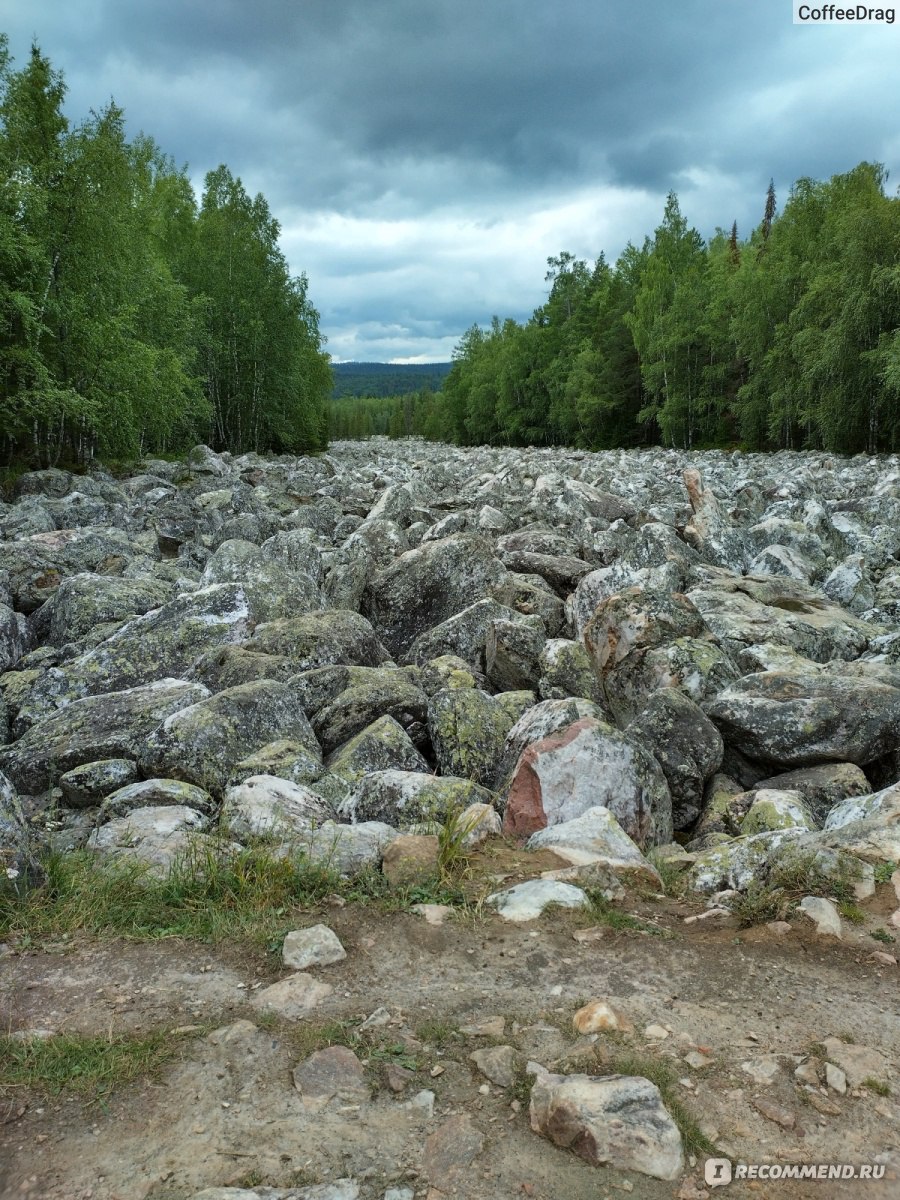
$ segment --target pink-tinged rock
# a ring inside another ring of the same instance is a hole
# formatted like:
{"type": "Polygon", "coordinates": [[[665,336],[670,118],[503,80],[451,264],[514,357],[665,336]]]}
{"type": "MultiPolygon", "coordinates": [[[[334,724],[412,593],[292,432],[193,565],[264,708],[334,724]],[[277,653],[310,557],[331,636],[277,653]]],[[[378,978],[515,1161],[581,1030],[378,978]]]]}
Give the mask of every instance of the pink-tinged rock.
{"type": "Polygon", "coordinates": [[[537,1064],[529,1062],[527,1070],[537,1077],[531,1094],[530,1117],[532,1129],[559,1146],[570,1149],[594,1166],[608,1165],[621,1170],[634,1170],[659,1179],[672,1180],[679,1176],[684,1165],[681,1136],[655,1085],[645,1078],[615,1075],[606,1077],[552,1074],[537,1064]]]}
{"type": "Polygon", "coordinates": [[[512,777],[504,818],[503,833],[524,839],[537,831],[582,816],[590,807],[605,806],[626,832],[640,847],[666,843],[672,840],[672,813],[669,789],[658,762],[639,743],[601,720],[585,718],[528,746],[520,756],[512,777]]]}

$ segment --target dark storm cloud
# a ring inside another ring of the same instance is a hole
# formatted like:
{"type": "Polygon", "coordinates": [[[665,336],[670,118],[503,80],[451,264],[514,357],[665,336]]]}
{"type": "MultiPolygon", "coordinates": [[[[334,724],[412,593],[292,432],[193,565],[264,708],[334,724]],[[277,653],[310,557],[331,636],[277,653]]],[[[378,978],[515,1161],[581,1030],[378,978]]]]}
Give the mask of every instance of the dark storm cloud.
{"type": "Polygon", "coordinates": [[[0,0],[0,27],[7,29],[20,62],[33,34],[67,78],[73,115],[84,115],[114,94],[133,129],[144,128],[202,185],[203,172],[226,160],[251,190],[263,190],[284,227],[286,249],[296,270],[306,268],[336,355],[377,329],[379,346],[403,339],[443,354],[449,337],[495,311],[526,317],[542,295],[544,260],[565,245],[587,258],[653,232],[666,190],[677,189],[687,216],[705,235],[736,218],[744,229],[758,220],[767,180],[773,176],[781,194],[798,175],[828,176],[868,157],[890,163],[900,147],[895,129],[897,28],[793,28],[789,0],[503,0],[125,0],[35,0],[29,5],[0,0]],[[428,319],[406,321],[406,309],[428,319]]]}

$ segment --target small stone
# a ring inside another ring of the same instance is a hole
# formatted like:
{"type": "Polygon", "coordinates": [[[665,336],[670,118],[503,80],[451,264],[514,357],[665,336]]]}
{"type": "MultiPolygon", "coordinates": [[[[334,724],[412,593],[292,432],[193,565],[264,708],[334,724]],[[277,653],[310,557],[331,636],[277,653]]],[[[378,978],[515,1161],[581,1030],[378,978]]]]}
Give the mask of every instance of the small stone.
{"type": "Polygon", "coordinates": [[[430,1182],[446,1187],[464,1172],[482,1150],[484,1145],[483,1135],[473,1126],[471,1118],[467,1115],[452,1116],[425,1140],[423,1164],[425,1174],[430,1182]]]}
{"type": "Polygon", "coordinates": [[[842,1111],[840,1107],[824,1097],[816,1091],[810,1091],[806,1093],[806,1097],[811,1106],[820,1113],[827,1116],[840,1116],[842,1111]]]}
{"type": "Polygon", "coordinates": [[[900,927],[900,909],[897,909],[888,919],[888,923],[894,927],[900,927]]]}
{"type": "Polygon", "coordinates": [[[815,1057],[811,1057],[795,1068],[794,1076],[800,1083],[815,1087],[819,1086],[821,1077],[822,1064],[821,1060],[815,1057]]]}
{"type": "Polygon", "coordinates": [[[659,1024],[650,1024],[644,1028],[644,1035],[647,1039],[662,1041],[670,1036],[670,1031],[659,1024]]]}
{"type": "Polygon", "coordinates": [[[806,896],[801,901],[799,907],[815,924],[817,933],[821,936],[832,936],[840,939],[842,935],[842,927],[840,917],[834,904],[825,898],[814,896],[806,896]]]}
{"type": "Polygon", "coordinates": [[[505,1019],[501,1014],[484,1018],[480,1021],[460,1026],[460,1032],[466,1036],[491,1037],[503,1037],[505,1030],[505,1019]]]}
{"type": "Polygon", "coordinates": [[[274,1012],[288,1019],[300,1019],[316,1007],[333,992],[332,986],[303,973],[297,973],[255,993],[251,1001],[254,1007],[274,1012]]]}
{"type": "Polygon", "coordinates": [[[438,1064],[433,1066],[430,1072],[431,1078],[437,1078],[445,1072],[445,1069],[442,1065],[438,1064]]]}
{"type": "Polygon", "coordinates": [[[846,1093],[847,1089],[847,1078],[845,1074],[841,1069],[830,1062],[825,1062],[825,1068],[826,1084],[831,1089],[842,1095],[846,1093]]]}
{"type": "Polygon", "coordinates": [[[392,1063],[388,1063],[385,1068],[385,1080],[390,1090],[396,1093],[402,1093],[415,1078],[415,1072],[398,1064],[392,1063]]]}
{"type": "Polygon", "coordinates": [[[417,883],[434,874],[437,869],[439,849],[438,838],[432,835],[422,834],[405,834],[395,839],[384,851],[382,865],[382,872],[392,885],[401,886],[417,883]]]}
{"type": "Polygon", "coordinates": [[[573,1018],[573,1026],[579,1034],[613,1031],[620,1032],[633,1032],[633,1024],[623,1012],[604,1000],[596,1000],[590,1002],[577,1011],[573,1018]]]}
{"type": "Polygon", "coordinates": [[[846,1043],[839,1038],[829,1037],[823,1042],[829,1060],[845,1073],[847,1084],[852,1088],[860,1087],[868,1078],[886,1082],[890,1075],[889,1063],[880,1052],[864,1046],[846,1043]]]}
{"type": "Polygon", "coordinates": [[[493,1083],[500,1087],[511,1087],[515,1080],[516,1064],[516,1053],[513,1047],[505,1045],[486,1048],[473,1052],[469,1057],[483,1075],[493,1083]]]}
{"type": "Polygon", "coordinates": [[[452,906],[428,903],[418,903],[411,906],[411,911],[423,917],[428,925],[435,926],[441,926],[453,912],[452,906]]]}
{"type": "Polygon", "coordinates": [[[514,922],[524,922],[536,919],[549,905],[557,905],[566,908],[585,908],[589,902],[583,889],[565,883],[542,879],[528,881],[488,896],[485,903],[495,908],[503,919],[514,922]]]}
{"type": "Polygon", "coordinates": [[[765,1099],[760,1098],[753,1101],[755,1109],[767,1119],[786,1129],[793,1129],[796,1123],[796,1117],[794,1113],[782,1106],[765,1099]]]}
{"type": "Polygon", "coordinates": [[[774,921],[766,923],[766,928],[775,936],[780,938],[786,936],[792,932],[792,927],[789,922],[783,921],[774,921]]]}
{"type": "Polygon", "coordinates": [[[762,1086],[768,1086],[772,1084],[780,1071],[780,1065],[777,1059],[773,1057],[768,1057],[746,1061],[741,1064],[741,1069],[757,1083],[762,1086]]]}
{"type": "Polygon", "coordinates": [[[284,965],[297,970],[304,970],[308,967],[330,965],[346,958],[346,952],[340,941],[331,929],[324,925],[320,924],[301,930],[290,931],[285,937],[282,953],[284,965]]]}
{"type": "Polygon", "coordinates": [[[892,965],[896,966],[898,961],[895,956],[886,952],[879,951],[875,951],[870,955],[870,959],[876,962],[886,965],[892,965]]]}
{"type": "Polygon", "coordinates": [[[712,1057],[694,1049],[684,1056],[684,1060],[693,1070],[702,1070],[714,1065],[715,1060],[712,1057]]]}
{"type": "Polygon", "coordinates": [[[343,1046],[332,1046],[314,1053],[292,1071],[294,1084],[303,1099],[304,1107],[310,1111],[319,1111],[333,1099],[361,1103],[369,1098],[369,1091],[362,1064],[353,1051],[343,1046]]]}
{"type": "Polygon", "coordinates": [[[588,944],[601,941],[607,938],[609,931],[607,926],[597,926],[589,929],[577,930],[572,934],[573,940],[581,944],[588,944]]]}

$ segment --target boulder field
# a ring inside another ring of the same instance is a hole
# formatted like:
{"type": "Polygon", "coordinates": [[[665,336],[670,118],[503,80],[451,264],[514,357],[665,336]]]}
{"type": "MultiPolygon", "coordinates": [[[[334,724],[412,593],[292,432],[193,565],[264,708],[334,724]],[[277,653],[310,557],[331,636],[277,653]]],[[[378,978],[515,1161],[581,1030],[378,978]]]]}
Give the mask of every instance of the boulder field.
{"type": "Polygon", "coordinates": [[[698,892],[745,888],[793,843],[822,862],[862,872],[900,858],[896,795],[900,762],[900,460],[798,453],[472,449],[374,438],[310,458],[233,456],[197,446],[183,463],[147,459],[127,478],[115,478],[98,465],[80,475],[53,468],[23,474],[0,511],[0,853],[7,877],[21,888],[39,876],[41,851],[88,847],[99,855],[137,857],[162,872],[192,838],[265,836],[354,868],[380,859],[391,840],[487,807],[504,834],[529,845],[555,845],[576,868],[625,863],[654,875],[647,854],[675,857],[698,892]]]}

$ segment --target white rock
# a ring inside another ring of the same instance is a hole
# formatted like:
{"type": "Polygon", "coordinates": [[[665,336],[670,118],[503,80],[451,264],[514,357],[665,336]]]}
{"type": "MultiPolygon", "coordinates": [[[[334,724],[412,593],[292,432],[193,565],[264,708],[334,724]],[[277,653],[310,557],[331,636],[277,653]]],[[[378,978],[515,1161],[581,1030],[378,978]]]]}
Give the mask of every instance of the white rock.
{"type": "Polygon", "coordinates": [[[847,1089],[847,1078],[845,1072],[835,1065],[830,1062],[825,1063],[826,1082],[828,1087],[842,1095],[846,1093],[847,1089]]]}
{"type": "Polygon", "coordinates": [[[584,891],[570,884],[547,880],[531,880],[488,896],[485,903],[495,908],[506,921],[521,922],[534,920],[550,905],[559,905],[566,908],[584,908],[590,903],[584,891]]]}
{"type": "Polygon", "coordinates": [[[317,980],[311,976],[303,973],[296,973],[256,993],[251,1000],[254,1007],[274,1012],[288,1019],[298,1019],[305,1016],[333,992],[331,985],[317,980]]]}
{"type": "Polygon", "coordinates": [[[559,857],[575,865],[601,863],[617,873],[638,874],[657,886],[661,886],[659,875],[608,809],[598,805],[589,809],[580,816],[545,828],[531,835],[526,843],[528,850],[550,849],[559,857]]]}
{"type": "Polygon", "coordinates": [[[346,952],[336,934],[327,926],[321,924],[301,930],[290,931],[285,937],[282,952],[283,962],[285,966],[301,971],[311,966],[323,966],[333,964],[346,958],[346,952]]]}
{"type": "Polygon", "coordinates": [[[839,914],[834,904],[830,901],[823,897],[805,896],[798,907],[816,924],[816,932],[823,936],[833,936],[840,939],[842,935],[842,927],[839,914]]]}

